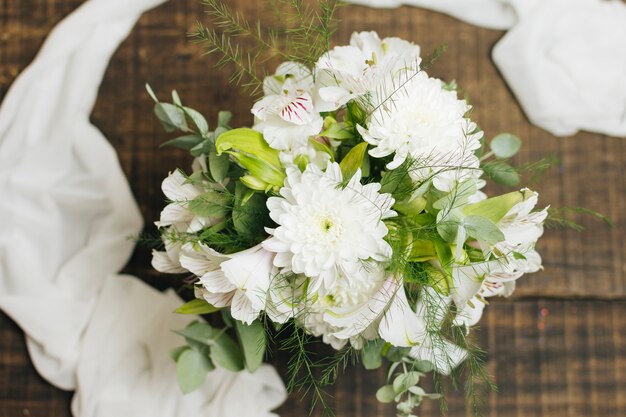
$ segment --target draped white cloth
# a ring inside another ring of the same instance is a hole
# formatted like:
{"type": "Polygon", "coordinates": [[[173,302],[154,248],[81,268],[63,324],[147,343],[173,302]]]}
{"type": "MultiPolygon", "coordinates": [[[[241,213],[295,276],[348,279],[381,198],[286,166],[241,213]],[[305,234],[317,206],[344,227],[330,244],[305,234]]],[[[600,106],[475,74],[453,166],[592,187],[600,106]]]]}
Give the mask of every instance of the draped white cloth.
{"type": "Polygon", "coordinates": [[[117,275],[131,254],[134,244],[128,237],[141,231],[143,221],[113,149],[102,134],[88,120],[110,57],[144,11],[160,4],[165,0],[89,0],[57,26],[48,38],[34,62],[16,80],[0,107],[0,307],[26,332],[28,347],[33,363],[42,376],[56,386],[76,392],[72,405],[73,414],[78,417],[171,417],[175,416],[266,417],[286,398],[284,386],[273,368],[266,365],[253,375],[244,372],[235,374],[219,369],[209,375],[203,388],[184,397],[177,386],[174,364],[167,351],[183,342],[173,331],[195,318],[171,314],[181,302],[173,292],[159,293],[134,277],[117,275]]]}
{"type": "Polygon", "coordinates": [[[352,0],[350,2],[375,7],[396,7],[402,4],[428,8],[448,14],[473,24],[494,29],[510,29],[494,48],[493,59],[516,96],[530,121],[557,136],[568,136],[584,130],[626,138],[626,4],[619,0],[352,0]]]}

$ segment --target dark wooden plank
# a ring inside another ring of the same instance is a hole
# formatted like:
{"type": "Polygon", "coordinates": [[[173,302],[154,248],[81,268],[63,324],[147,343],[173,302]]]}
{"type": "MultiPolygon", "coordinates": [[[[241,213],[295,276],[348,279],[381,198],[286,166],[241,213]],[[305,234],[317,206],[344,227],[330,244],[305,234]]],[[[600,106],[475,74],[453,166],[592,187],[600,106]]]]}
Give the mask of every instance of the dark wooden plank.
{"type": "MultiPolygon", "coordinates": [[[[589,207],[609,215],[616,222],[613,230],[591,219],[581,219],[587,232],[548,231],[540,244],[546,270],[520,281],[515,302],[495,302],[485,317],[481,339],[490,354],[489,367],[500,386],[500,394],[488,396],[489,416],[626,416],[626,341],[625,302],[579,301],[573,297],[618,299],[626,297],[624,222],[626,214],[625,147],[623,140],[583,132],[572,138],[557,139],[528,122],[489,58],[490,50],[503,33],[473,27],[439,14],[418,9],[376,10],[351,6],[340,11],[344,22],[335,36],[336,43],[346,43],[353,30],[377,30],[383,36],[401,36],[421,44],[425,53],[444,42],[450,48],[432,69],[433,75],[456,80],[470,96],[475,107],[474,117],[490,137],[501,131],[510,131],[524,137],[526,146],[517,159],[520,163],[555,154],[562,162],[535,185],[545,204],[589,207]],[[537,297],[571,298],[567,300],[541,301],[537,297]]],[[[156,218],[163,204],[159,183],[169,170],[187,165],[190,159],[181,152],[157,149],[167,137],[151,114],[151,105],[142,88],[149,81],[162,96],[175,87],[186,102],[211,118],[222,108],[234,111],[236,125],[250,124],[250,99],[226,83],[228,70],[212,70],[212,58],[200,57],[201,49],[189,43],[185,36],[203,10],[196,0],[178,0],[146,14],[111,61],[92,119],[116,148],[147,223],[156,218]]],[[[19,329],[2,315],[0,327],[0,416],[69,416],[69,394],[49,386],[31,367],[19,329]]],[[[0,99],[21,70],[31,61],[48,32],[62,17],[81,4],[82,0],[0,0],[0,99]]],[[[384,372],[371,373],[356,369],[343,376],[334,391],[339,416],[374,416],[393,415],[392,409],[376,403],[372,393],[384,379],[384,372]]],[[[148,251],[139,247],[126,270],[162,288],[169,281],[150,270],[148,251]]],[[[250,18],[262,13],[261,3],[239,0],[230,2],[250,18]]],[[[281,410],[283,417],[302,415],[306,406],[294,395],[281,410]]],[[[450,416],[468,415],[459,394],[450,395],[450,416]]],[[[420,415],[437,415],[436,404],[426,404],[420,415]]]]}
{"type": "MultiPolygon", "coordinates": [[[[619,417],[626,414],[626,363],[623,359],[626,355],[626,302],[537,300],[533,301],[519,300],[515,302],[494,302],[487,311],[481,324],[482,328],[478,333],[479,342],[488,351],[487,368],[500,387],[499,393],[492,393],[486,397],[486,416],[513,417],[572,417],[577,416],[596,417],[619,417]]],[[[0,416],[68,416],[69,394],[53,388],[36,375],[27,357],[22,338],[18,329],[4,315],[0,320],[0,334],[3,344],[0,354],[0,416]]],[[[392,408],[377,403],[374,396],[377,387],[384,383],[385,375],[384,369],[370,372],[350,367],[339,379],[336,387],[329,391],[336,397],[335,403],[338,417],[379,417],[393,415],[392,408]]],[[[279,411],[283,417],[302,416],[307,410],[307,403],[295,393],[279,411]]],[[[449,416],[472,415],[465,406],[462,394],[458,392],[449,392],[449,416]]],[[[419,415],[438,415],[439,403],[430,401],[424,404],[419,415]]],[[[284,354],[277,358],[285,360],[284,354]]]]}

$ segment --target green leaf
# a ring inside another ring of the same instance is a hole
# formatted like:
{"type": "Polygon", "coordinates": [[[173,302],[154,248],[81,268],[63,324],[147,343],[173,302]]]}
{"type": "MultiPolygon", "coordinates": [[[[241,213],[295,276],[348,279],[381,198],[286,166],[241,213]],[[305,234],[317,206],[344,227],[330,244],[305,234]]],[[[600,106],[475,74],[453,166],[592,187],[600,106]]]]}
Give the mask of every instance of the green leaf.
{"type": "Polygon", "coordinates": [[[525,200],[526,196],[526,191],[516,191],[491,198],[469,205],[461,209],[464,215],[469,216],[480,216],[488,219],[494,223],[498,223],[513,206],[525,200]]]}
{"type": "Polygon", "coordinates": [[[175,105],[167,103],[156,103],[154,109],[155,114],[162,123],[166,131],[170,132],[178,129],[185,132],[189,131],[186,121],[184,112],[180,108],[175,105]]]}
{"type": "Polygon", "coordinates": [[[318,152],[323,152],[327,153],[330,157],[331,162],[334,162],[334,155],[332,150],[325,144],[320,142],[320,141],[310,138],[309,140],[309,144],[318,152]]]}
{"type": "Polygon", "coordinates": [[[378,339],[369,341],[363,346],[362,353],[362,361],[363,365],[367,370],[371,370],[379,368],[382,364],[382,356],[381,352],[383,347],[385,343],[382,339],[378,339]]]}
{"type": "Polygon", "coordinates": [[[445,241],[449,243],[455,243],[457,236],[459,227],[462,223],[462,219],[465,217],[463,212],[457,208],[456,208],[448,212],[442,210],[438,213],[436,227],[439,234],[443,239],[445,241]]]}
{"type": "Polygon", "coordinates": [[[492,179],[496,183],[511,187],[516,186],[520,184],[520,177],[518,173],[514,168],[507,164],[501,161],[492,161],[488,163],[483,165],[483,170],[486,176],[492,179]]]}
{"type": "Polygon", "coordinates": [[[508,133],[503,133],[496,136],[490,143],[490,147],[493,152],[497,158],[504,159],[509,158],[515,155],[520,149],[522,145],[522,141],[518,137],[508,133]]]}
{"type": "Polygon", "coordinates": [[[427,202],[425,198],[420,196],[408,201],[397,202],[393,207],[395,211],[407,216],[413,216],[421,213],[425,209],[427,202]]]}
{"type": "Polygon", "coordinates": [[[414,386],[418,383],[421,376],[424,376],[419,372],[411,371],[398,375],[393,382],[393,389],[396,395],[402,394],[407,391],[410,387],[414,386]]]}
{"type": "Polygon", "coordinates": [[[232,113],[228,111],[220,111],[218,114],[218,127],[220,127],[226,129],[230,129],[229,123],[232,118],[232,113]]]}
{"type": "Polygon", "coordinates": [[[278,187],[282,187],[286,176],[285,170],[280,166],[270,164],[266,161],[255,156],[250,156],[242,153],[227,151],[240,165],[250,172],[253,176],[266,183],[278,187]]]}
{"type": "Polygon", "coordinates": [[[147,82],[145,85],[146,91],[147,91],[149,96],[150,96],[155,103],[159,103],[159,101],[150,85],[147,82]]]}
{"type": "Polygon", "coordinates": [[[200,387],[203,383],[208,372],[214,369],[214,366],[209,358],[192,349],[188,349],[181,353],[178,359],[176,369],[177,379],[182,392],[185,394],[189,393],[200,387]]]}
{"type": "Polygon", "coordinates": [[[176,90],[173,90],[172,93],[172,102],[177,105],[180,106],[182,105],[181,99],[180,99],[179,95],[176,90]]]}
{"type": "Polygon", "coordinates": [[[411,251],[410,255],[409,260],[413,262],[423,262],[429,260],[435,259],[437,255],[433,241],[424,239],[415,239],[411,241],[411,251]]]}
{"type": "Polygon", "coordinates": [[[204,139],[200,136],[193,134],[191,135],[186,135],[178,137],[174,139],[169,140],[160,145],[160,147],[171,146],[185,150],[190,150],[195,147],[199,144],[203,142],[204,139]]]}
{"type": "Polygon", "coordinates": [[[195,299],[186,303],[175,310],[175,313],[182,314],[197,314],[197,315],[213,313],[221,309],[212,305],[206,301],[202,299],[195,299]]]}
{"type": "Polygon", "coordinates": [[[389,403],[393,402],[396,395],[394,389],[392,385],[386,385],[377,390],[376,395],[377,400],[382,403],[389,403]]]}
{"type": "Polygon", "coordinates": [[[227,131],[218,136],[215,143],[217,154],[220,155],[226,151],[231,150],[253,156],[260,160],[264,161],[276,167],[280,167],[279,151],[270,147],[264,139],[261,133],[252,129],[246,128],[240,128],[227,131]]]}
{"type": "Polygon", "coordinates": [[[353,138],[354,136],[352,129],[349,129],[346,123],[340,123],[330,116],[325,118],[325,126],[327,126],[320,136],[338,140],[344,140],[353,138]]]}
{"type": "Polygon", "coordinates": [[[258,320],[254,321],[251,325],[247,325],[237,320],[235,322],[235,326],[238,338],[243,349],[244,358],[246,367],[250,372],[254,372],[258,369],[262,362],[264,357],[266,346],[266,336],[264,327],[258,320]]]}
{"type": "Polygon", "coordinates": [[[176,362],[177,362],[180,356],[184,351],[189,349],[189,346],[180,346],[170,350],[170,352],[169,353],[171,358],[176,362]]]}
{"type": "Polygon", "coordinates": [[[404,357],[408,355],[410,348],[403,347],[387,346],[383,351],[387,359],[392,362],[400,362],[404,357]]]}
{"type": "Polygon", "coordinates": [[[209,132],[209,126],[206,120],[203,115],[194,109],[187,107],[182,107],[184,112],[193,122],[202,136],[206,136],[209,132]]]}
{"type": "Polygon", "coordinates": [[[218,156],[214,151],[209,153],[208,164],[209,162],[209,169],[211,176],[216,182],[221,183],[226,179],[230,167],[230,163],[229,159],[226,155],[218,156]]]}
{"type": "Polygon", "coordinates": [[[188,209],[195,215],[200,217],[215,218],[222,218],[227,214],[229,206],[231,205],[231,198],[228,194],[215,191],[208,191],[195,198],[188,203],[188,209]]]}
{"type": "Polygon", "coordinates": [[[179,334],[189,339],[202,343],[206,345],[210,344],[211,342],[218,332],[218,330],[209,325],[209,324],[197,321],[194,321],[185,328],[184,329],[175,331],[175,333],[179,334]]]}
{"type": "Polygon", "coordinates": [[[472,215],[465,218],[463,222],[468,235],[473,238],[481,242],[491,245],[501,242],[505,240],[505,236],[495,223],[484,217],[472,215]]]}
{"type": "Polygon", "coordinates": [[[214,343],[211,347],[211,356],[214,361],[223,368],[234,372],[238,372],[244,369],[244,359],[240,347],[235,343],[231,337],[224,333],[223,333],[214,340],[214,343]]]}
{"type": "Polygon", "coordinates": [[[351,149],[343,158],[340,163],[340,168],[343,175],[344,180],[350,180],[355,174],[359,168],[363,165],[363,161],[365,157],[368,144],[367,142],[362,142],[351,149]]]}
{"type": "Polygon", "coordinates": [[[446,209],[449,210],[465,205],[470,197],[475,194],[477,190],[475,181],[469,180],[459,184],[451,191],[443,197],[433,203],[433,208],[440,210],[446,209]]]}
{"type": "Polygon", "coordinates": [[[235,204],[232,213],[232,219],[235,230],[239,235],[246,236],[256,236],[265,233],[264,228],[267,223],[269,212],[266,205],[266,195],[258,193],[249,194],[250,190],[238,181],[235,186],[235,204]]]}

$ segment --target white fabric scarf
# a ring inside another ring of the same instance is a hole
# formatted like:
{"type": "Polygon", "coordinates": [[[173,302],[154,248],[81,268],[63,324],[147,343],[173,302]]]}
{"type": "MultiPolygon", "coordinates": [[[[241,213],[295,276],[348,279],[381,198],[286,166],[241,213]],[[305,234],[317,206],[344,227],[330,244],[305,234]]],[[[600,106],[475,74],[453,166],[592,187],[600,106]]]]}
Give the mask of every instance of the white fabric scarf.
{"type": "Polygon", "coordinates": [[[141,230],[143,221],[113,149],[104,137],[88,120],[110,57],[143,12],[164,2],[160,0],[88,0],[54,29],[35,60],[14,83],[0,109],[0,306],[27,334],[27,344],[33,363],[42,376],[58,387],[76,391],[71,407],[75,417],[172,417],[176,416],[247,417],[266,417],[286,399],[285,389],[274,368],[266,365],[253,375],[243,372],[235,374],[219,369],[211,373],[200,390],[183,397],[177,385],[174,364],[167,352],[184,341],[171,330],[183,327],[195,317],[182,317],[171,313],[182,302],[173,292],[159,293],[134,277],[119,276],[118,272],[128,260],[135,244],[127,238],[141,230]]]}
{"type": "Polygon", "coordinates": [[[558,136],[568,136],[584,130],[626,138],[626,4],[620,0],[370,0],[349,0],[354,3],[376,7],[396,7],[403,4],[428,8],[446,13],[473,24],[494,29],[510,29],[494,48],[493,59],[513,91],[531,122],[558,136]]]}

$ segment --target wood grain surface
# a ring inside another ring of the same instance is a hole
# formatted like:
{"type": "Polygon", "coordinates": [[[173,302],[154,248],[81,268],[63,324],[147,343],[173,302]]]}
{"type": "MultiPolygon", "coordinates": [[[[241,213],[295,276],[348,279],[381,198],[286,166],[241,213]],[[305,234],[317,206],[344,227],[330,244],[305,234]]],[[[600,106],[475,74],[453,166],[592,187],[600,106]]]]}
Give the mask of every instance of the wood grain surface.
{"type": "MultiPolygon", "coordinates": [[[[339,44],[347,43],[350,33],[357,30],[376,30],[383,36],[399,36],[420,44],[425,54],[444,42],[449,50],[431,69],[431,74],[447,80],[454,79],[470,97],[475,108],[473,117],[489,137],[505,130],[524,138],[524,147],[516,162],[523,163],[548,156],[558,158],[558,164],[531,187],[540,192],[541,204],[556,206],[582,206],[602,212],[614,220],[613,228],[589,217],[576,219],[587,228],[584,232],[548,230],[539,245],[545,270],[523,278],[513,299],[493,302],[482,320],[479,338],[488,352],[488,366],[501,390],[485,398],[488,416],[615,417],[626,416],[626,251],[624,225],[626,218],[626,147],[623,139],[582,132],[570,138],[556,138],[529,123],[489,57],[492,48],[504,32],[481,29],[434,12],[407,7],[391,10],[376,10],[351,5],[339,11],[343,22],[333,40],[339,44]]],[[[169,170],[190,164],[185,153],[157,148],[168,137],[151,115],[151,103],[143,89],[148,81],[163,98],[175,87],[185,102],[213,119],[219,110],[228,109],[234,112],[234,126],[251,124],[251,99],[227,84],[229,69],[213,70],[213,58],[201,56],[202,50],[185,37],[204,12],[198,0],[174,0],[144,15],[132,33],[116,53],[106,73],[92,119],[116,149],[147,224],[157,217],[164,203],[159,184],[169,170]]],[[[0,314],[0,417],[27,416],[69,417],[70,394],[49,386],[32,368],[20,329],[5,316],[0,314]]],[[[83,2],[79,0],[0,0],[0,100],[18,75],[34,57],[52,26],[83,2]]],[[[376,403],[374,390],[384,382],[384,372],[369,372],[350,368],[341,378],[334,391],[338,417],[394,416],[393,409],[376,403]]],[[[160,288],[168,286],[169,280],[150,269],[148,251],[139,247],[125,270],[160,288]]],[[[229,2],[250,19],[265,14],[263,2],[239,0],[229,2]]],[[[295,395],[279,410],[283,417],[305,416],[307,406],[295,395]]],[[[450,393],[449,416],[468,416],[461,393],[450,393]]],[[[420,416],[438,416],[437,402],[422,407],[420,416]]]]}

